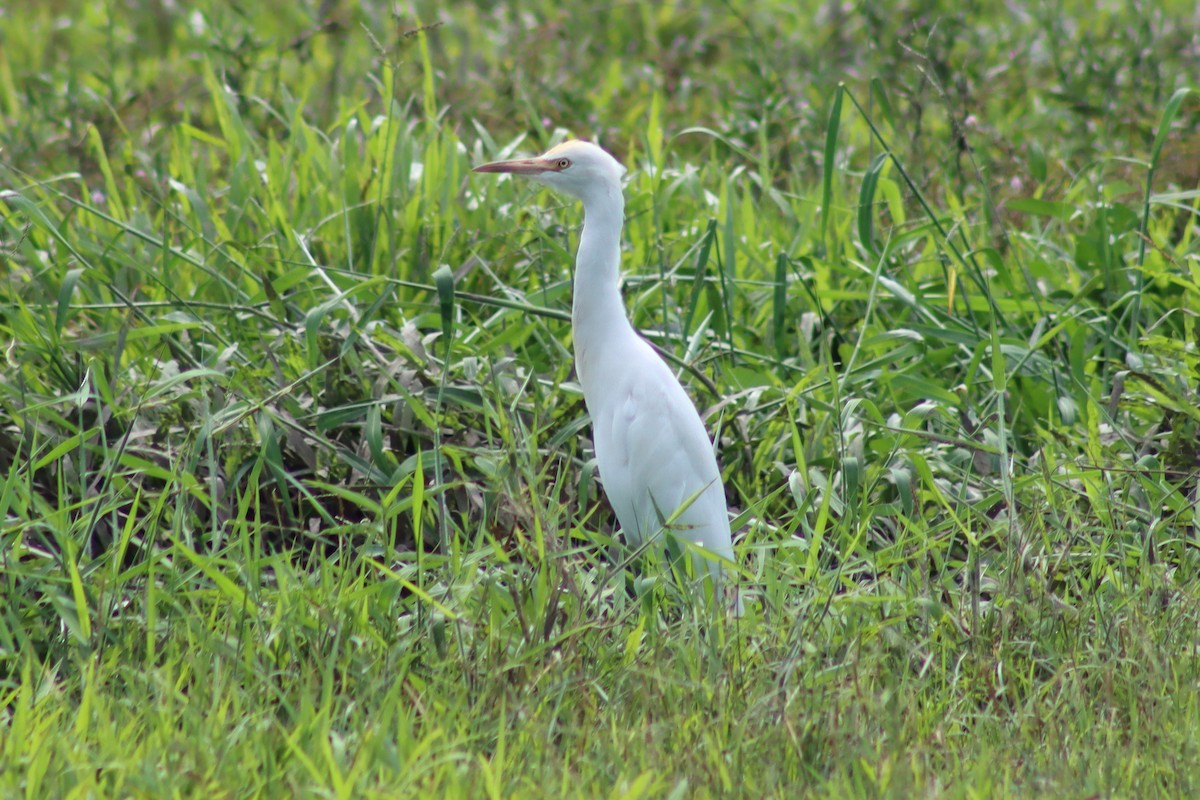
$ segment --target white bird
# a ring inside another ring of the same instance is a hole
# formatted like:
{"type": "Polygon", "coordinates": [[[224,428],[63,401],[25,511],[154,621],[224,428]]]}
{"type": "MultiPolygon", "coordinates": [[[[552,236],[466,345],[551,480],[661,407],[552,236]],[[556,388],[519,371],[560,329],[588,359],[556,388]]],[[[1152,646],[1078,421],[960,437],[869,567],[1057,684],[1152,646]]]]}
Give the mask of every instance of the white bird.
{"type": "Polygon", "coordinates": [[[666,520],[671,534],[700,546],[692,550],[712,575],[714,590],[719,586],[724,568],[720,560],[733,561],[734,556],[724,491],[712,443],[694,405],[668,366],[634,329],[625,312],[619,286],[620,247],[624,204],[621,180],[626,168],[600,147],[583,141],[566,141],[538,157],[497,162],[475,167],[474,172],[518,174],[583,201],[584,215],[574,277],[572,320],[576,369],[593,426],[595,451],[601,480],[628,543],[635,547],[663,531],[666,520]]]}

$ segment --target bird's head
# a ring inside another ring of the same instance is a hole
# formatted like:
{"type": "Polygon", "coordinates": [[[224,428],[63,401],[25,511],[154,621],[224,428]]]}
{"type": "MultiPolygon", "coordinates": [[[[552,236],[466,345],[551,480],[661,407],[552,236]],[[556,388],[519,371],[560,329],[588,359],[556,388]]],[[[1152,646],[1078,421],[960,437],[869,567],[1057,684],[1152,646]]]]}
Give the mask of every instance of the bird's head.
{"type": "Polygon", "coordinates": [[[586,202],[592,196],[598,193],[609,194],[614,189],[619,197],[624,167],[606,151],[593,144],[578,140],[570,140],[557,145],[539,157],[495,162],[475,167],[474,172],[493,173],[507,173],[521,175],[586,202]]]}

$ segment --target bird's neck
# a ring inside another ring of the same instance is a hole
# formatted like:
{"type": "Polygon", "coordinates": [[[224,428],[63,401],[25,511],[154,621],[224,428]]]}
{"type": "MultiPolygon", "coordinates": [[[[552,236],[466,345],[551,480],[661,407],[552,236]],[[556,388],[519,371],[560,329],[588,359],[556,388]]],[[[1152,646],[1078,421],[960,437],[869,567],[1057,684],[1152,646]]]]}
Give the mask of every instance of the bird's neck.
{"type": "Polygon", "coordinates": [[[585,218],[578,251],[574,281],[572,318],[577,364],[582,377],[589,354],[600,353],[603,343],[633,331],[624,309],[619,287],[620,241],[623,218],[623,197],[619,187],[613,187],[595,196],[584,199],[585,218]]]}

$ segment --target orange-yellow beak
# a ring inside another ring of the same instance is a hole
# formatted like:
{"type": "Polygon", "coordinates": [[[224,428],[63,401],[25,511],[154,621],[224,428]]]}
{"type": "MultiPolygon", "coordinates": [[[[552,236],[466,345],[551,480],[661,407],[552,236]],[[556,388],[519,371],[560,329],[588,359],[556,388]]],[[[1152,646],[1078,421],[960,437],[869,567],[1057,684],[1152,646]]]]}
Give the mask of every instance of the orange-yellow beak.
{"type": "Polygon", "coordinates": [[[557,169],[554,162],[543,158],[528,158],[494,162],[472,168],[474,172],[485,173],[506,173],[530,175],[534,175],[557,169]]]}

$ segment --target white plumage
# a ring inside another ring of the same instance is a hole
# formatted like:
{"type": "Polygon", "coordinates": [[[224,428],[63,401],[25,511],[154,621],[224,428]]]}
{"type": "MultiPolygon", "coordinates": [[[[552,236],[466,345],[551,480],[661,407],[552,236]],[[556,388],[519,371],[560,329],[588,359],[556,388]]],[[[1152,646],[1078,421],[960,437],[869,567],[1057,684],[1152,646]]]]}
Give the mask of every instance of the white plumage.
{"type": "MultiPolygon", "coordinates": [[[[593,425],[598,471],[626,539],[635,546],[660,532],[662,520],[669,520],[686,501],[692,501],[668,527],[674,535],[698,545],[721,559],[732,561],[734,556],[724,491],[710,438],[693,403],[666,364],[629,323],[619,291],[620,242],[624,203],[620,180],[625,170],[611,155],[593,144],[570,140],[535,158],[498,162],[477,167],[474,171],[520,174],[583,201],[585,219],[576,262],[572,315],[576,368],[593,425]]],[[[717,559],[704,558],[716,586],[725,570],[717,559]]]]}

